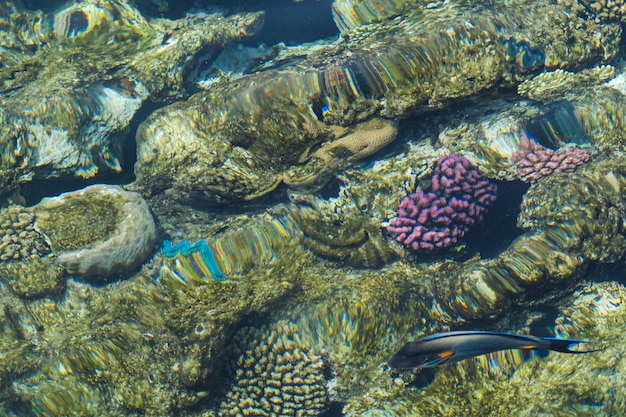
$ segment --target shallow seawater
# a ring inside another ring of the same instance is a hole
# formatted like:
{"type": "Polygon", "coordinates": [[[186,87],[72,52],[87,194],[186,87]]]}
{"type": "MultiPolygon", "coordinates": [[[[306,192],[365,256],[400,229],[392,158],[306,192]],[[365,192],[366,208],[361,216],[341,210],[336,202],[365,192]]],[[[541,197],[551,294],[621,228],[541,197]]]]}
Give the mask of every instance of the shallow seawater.
{"type": "Polygon", "coordinates": [[[626,3],[587,0],[411,0],[91,0],[57,1],[25,0],[0,3],[0,416],[494,416],[625,416],[626,244],[626,91],[622,27],[626,21],[626,3]],[[443,336],[417,344],[405,370],[387,362],[407,343],[439,332],[443,336]],[[478,330],[508,334],[504,336],[466,334],[452,338],[449,332],[478,330]]]}

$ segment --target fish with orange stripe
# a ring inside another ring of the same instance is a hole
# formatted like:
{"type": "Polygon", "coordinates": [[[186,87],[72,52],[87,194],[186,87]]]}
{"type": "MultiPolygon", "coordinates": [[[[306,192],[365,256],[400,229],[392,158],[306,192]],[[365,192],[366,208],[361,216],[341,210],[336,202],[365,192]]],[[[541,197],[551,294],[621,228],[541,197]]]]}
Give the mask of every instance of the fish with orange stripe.
{"type": "Polygon", "coordinates": [[[405,344],[388,362],[389,368],[425,368],[434,367],[447,363],[453,363],[477,356],[508,349],[525,349],[548,350],[572,354],[578,354],[594,352],[603,349],[583,350],[572,350],[571,347],[580,343],[593,343],[588,341],[550,337],[543,337],[484,331],[453,331],[430,335],[405,344]]]}

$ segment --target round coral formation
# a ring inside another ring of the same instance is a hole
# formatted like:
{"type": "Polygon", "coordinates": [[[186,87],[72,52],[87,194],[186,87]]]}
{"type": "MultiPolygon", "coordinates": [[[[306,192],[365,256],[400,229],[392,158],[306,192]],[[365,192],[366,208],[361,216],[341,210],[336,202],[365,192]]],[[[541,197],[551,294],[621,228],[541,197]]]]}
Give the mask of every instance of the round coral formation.
{"type": "Polygon", "coordinates": [[[525,182],[533,183],[553,174],[563,172],[571,172],[576,171],[577,167],[590,160],[591,154],[587,149],[576,146],[561,149],[555,152],[546,148],[524,135],[521,140],[518,151],[512,154],[511,159],[515,166],[520,179],[525,182]]]}
{"type": "Polygon", "coordinates": [[[50,248],[41,234],[37,232],[34,226],[34,214],[29,210],[20,206],[14,205],[0,211],[0,261],[5,262],[25,258],[31,255],[42,255],[50,252],[50,248]]]}
{"type": "Polygon", "coordinates": [[[35,217],[31,210],[17,205],[14,205],[0,211],[0,280],[4,281],[15,294],[24,297],[33,297],[51,293],[58,288],[63,280],[63,269],[56,262],[54,257],[51,253],[50,247],[44,236],[34,226],[35,217]]]}
{"type": "Polygon", "coordinates": [[[34,209],[37,218],[36,226],[49,237],[53,251],[57,254],[59,263],[64,266],[68,273],[85,277],[100,276],[107,277],[118,273],[131,271],[139,266],[153,250],[157,239],[155,222],[147,204],[138,193],[126,191],[119,186],[101,185],[94,185],[75,192],[65,193],[57,197],[43,199],[34,209]]]}
{"type": "Polygon", "coordinates": [[[323,359],[299,336],[297,325],[282,321],[277,323],[275,330],[245,328],[238,335],[241,345],[241,355],[238,360],[234,386],[222,404],[219,415],[224,417],[229,416],[318,416],[325,410],[327,401],[326,384],[323,359]]]}
{"type": "Polygon", "coordinates": [[[415,251],[431,251],[452,246],[475,224],[482,221],[484,213],[495,202],[497,189],[496,185],[483,178],[467,158],[454,154],[438,159],[432,181],[432,191],[427,192],[420,190],[408,195],[401,200],[398,211],[398,216],[390,221],[387,230],[399,242],[415,251]]]}

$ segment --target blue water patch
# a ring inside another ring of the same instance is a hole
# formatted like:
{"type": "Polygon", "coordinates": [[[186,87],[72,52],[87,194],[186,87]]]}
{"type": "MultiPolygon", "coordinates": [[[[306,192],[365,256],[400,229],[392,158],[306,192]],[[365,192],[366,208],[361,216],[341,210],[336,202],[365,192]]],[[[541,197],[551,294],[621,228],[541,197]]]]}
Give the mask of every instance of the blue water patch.
{"type": "Polygon", "coordinates": [[[173,258],[180,254],[185,257],[187,257],[194,253],[200,254],[202,260],[208,269],[212,276],[217,281],[223,281],[226,279],[226,275],[220,268],[217,262],[214,250],[209,246],[205,240],[200,240],[191,245],[189,241],[184,240],[174,245],[168,240],[164,240],[162,244],[161,251],[164,256],[168,258],[173,258]]]}

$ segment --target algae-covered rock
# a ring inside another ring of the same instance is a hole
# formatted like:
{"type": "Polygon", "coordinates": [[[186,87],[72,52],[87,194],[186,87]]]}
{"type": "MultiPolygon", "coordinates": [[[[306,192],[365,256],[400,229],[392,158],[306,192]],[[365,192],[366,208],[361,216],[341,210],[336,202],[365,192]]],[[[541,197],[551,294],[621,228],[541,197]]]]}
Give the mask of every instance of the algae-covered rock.
{"type": "Polygon", "coordinates": [[[582,94],[588,89],[612,78],[615,77],[616,69],[611,66],[604,65],[576,73],[558,69],[540,74],[532,79],[525,81],[518,86],[518,94],[527,98],[544,102],[548,102],[557,100],[561,100],[566,96],[574,94],[582,94]]]}
{"type": "Polygon", "coordinates": [[[624,214],[626,207],[623,191],[626,186],[626,162],[623,157],[616,157],[597,163],[588,163],[577,172],[566,175],[555,175],[539,182],[536,186],[532,186],[523,199],[518,225],[524,228],[545,230],[562,228],[575,233],[564,233],[561,246],[566,251],[579,254],[586,259],[604,262],[614,262],[622,258],[626,252],[624,214]]]}
{"type": "Polygon", "coordinates": [[[290,186],[324,185],[329,176],[322,173],[340,170],[349,162],[371,154],[390,140],[376,141],[358,133],[359,127],[376,120],[383,125],[366,127],[386,138],[395,137],[392,120],[447,106],[455,100],[480,94],[501,85],[512,86],[544,69],[576,67],[613,58],[618,50],[619,26],[585,19],[556,3],[519,1],[498,3],[494,8],[448,2],[442,7],[408,9],[400,24],[386,21],[345,31],[342,39],[311,51],[308,58],[290,66],[261,71],[233,80],[216,81],[208,91],[199,93],[190,99],[156,111],[140,127],[137,135],[138,151],[135,188],[152,193],[167,191],[170,196],[186,201],[201,199],[210,204],[222,204],[251,199],[267,194],[283,182],[290,186]],[[337,134],[339,126],[354,128],[357,136],[337,134]]]}
{"type": "Polygon", "coordinates": [[[20,4],[14,4],[6,16],[8,32],[15,36],[0,39],[0,148],[2,155],[0,162],[0,195],[14,188],[17,182],[27,182],[35,178],[79,177],[90,178],[103,171],[120,173],[125,162],[122,153],[131,121],[145,101],[166,102],[188,97],[192,88],[184,78],[208,55],[215,53],[228,44],[252,35],[260,28],[262,13],[252,13],[226,17],[220,14],[203,17],[187,17],[167,27],[150,23],[128,2],[113,0],[88,0],[62,6],[51,14],[23,9],[20,4]]]}
{"type": "Polygon", "coordinates": [[[68,273],[88,278],[96,276],[108,277],[120,273],[129,272],[137,268],[154,249],[157,237],[156,226],[146,202],[136,193],[125,191],[119,186],[94,185],[75,192],[65,193],[57,197],[47,198],[43,200],[33,208],[36,218],[36,228],[47,236],[59,263],[64,266],[68,273]]]}
{"type": "MultiPolygon", "coordinates": [[[[179,338],[165,324],[165,316],[169,310],[165,295],[156,287],[152,279],[138,277],[133,281],[121,281],[102,289],[70,280],[62,297],[29,301],[19,309],[19,304],[9,298],[2,301],[12,309],[3,324],[20,331],[12,335],[13,347],[0,343],[1,348],[10,347],[5,364],[0,371],[4,382],[8,377],[14,383],[3,392],[11,398],[4,403],[26,415],[72,415],[95,416],[133,415],[135,409],[150,415],[173,415],[181,408],[187,407],[204,397],[201,391],[188,389],[183,383],[183,374],[178,371],[187,356],[179,338]],[[21,357],[13,354],[22,352],[21,357]]],[[[0,340],[9,339],[9,334],[2,333],[0,340]]]]}

